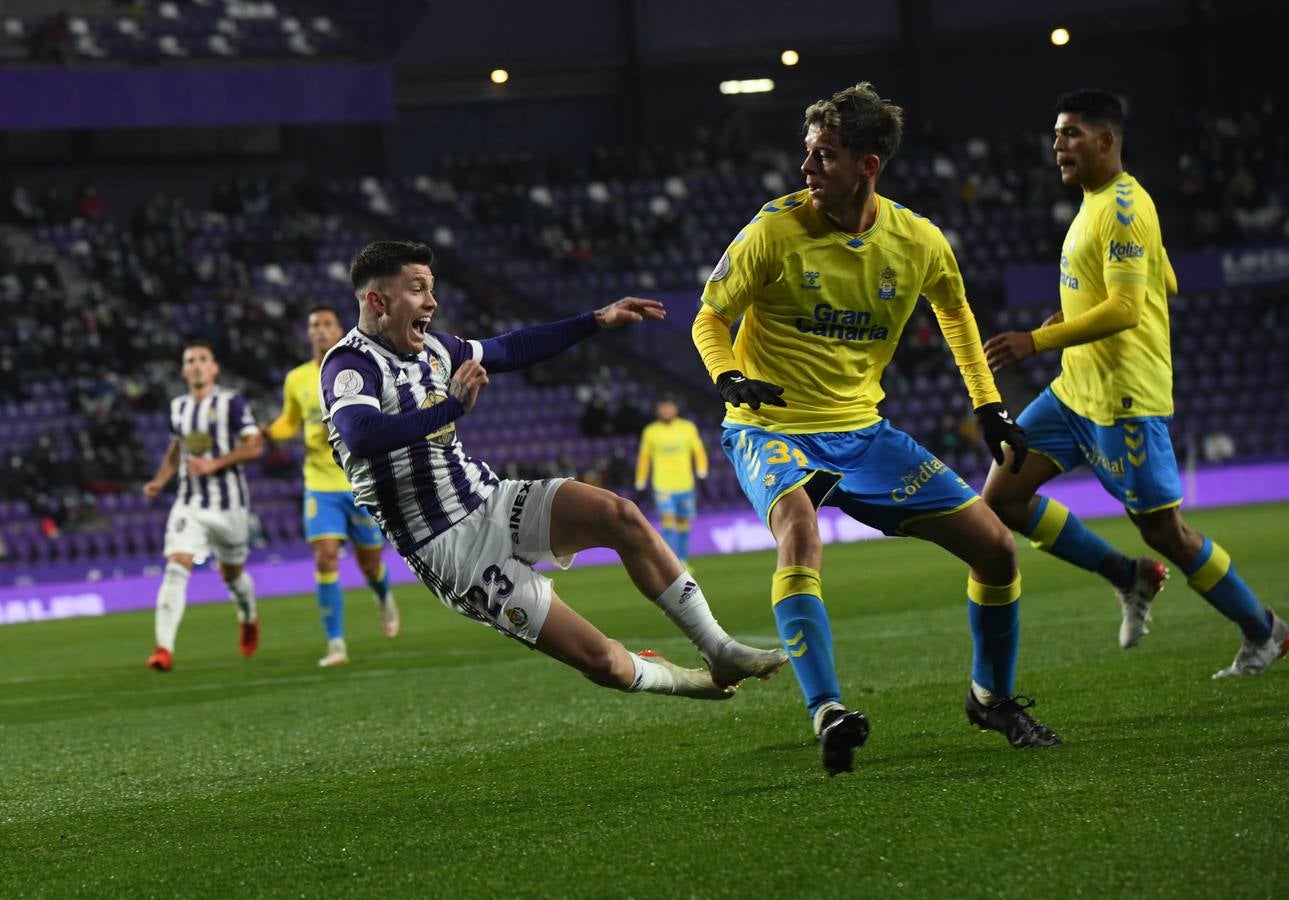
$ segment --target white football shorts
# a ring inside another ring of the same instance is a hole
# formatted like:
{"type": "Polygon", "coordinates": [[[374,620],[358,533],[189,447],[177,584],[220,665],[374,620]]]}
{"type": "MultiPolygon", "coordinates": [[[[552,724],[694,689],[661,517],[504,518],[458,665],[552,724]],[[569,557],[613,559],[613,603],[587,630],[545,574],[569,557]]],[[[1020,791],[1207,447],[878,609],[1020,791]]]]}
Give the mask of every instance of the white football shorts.
{"type": "Polygon", "coordinates": [[[167,558],[175,553],[191,554],[195,563],[202,563],[213,553],[222,564],[239,565],[246,563],[249,552],[249,523],[247,509],[214,510],[176,503],[172,507],[166,525],[163,554],[167,558]]]}
{"type": "Polygon", "coordinates": [[[502,480],[482,506],[406,558],[409,568],[450,608],[532,646],[540,633],[551,604],[551,581],[532,567],[545,561],[567,570],[574,556],[555,558],[550,545],[550,517],[554,495],[567,478],[534,481],[502,480]]]}

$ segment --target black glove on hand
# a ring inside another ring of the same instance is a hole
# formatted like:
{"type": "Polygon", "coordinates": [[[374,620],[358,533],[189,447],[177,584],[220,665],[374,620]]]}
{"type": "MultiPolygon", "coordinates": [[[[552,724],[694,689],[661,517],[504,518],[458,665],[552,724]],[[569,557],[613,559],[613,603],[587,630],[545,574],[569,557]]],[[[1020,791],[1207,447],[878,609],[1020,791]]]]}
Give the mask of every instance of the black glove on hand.
{"type": "Polygon", "coordinates": [[[975,410],[983,435],[983,439],[997,463],[1003,465],[1005,458],[1002,443],[1006,442],[1013,450],[1013,461],[1010,468],[1013,473],[1019,473],[1028,452],[1028,439],[1023,429],[1012,420],[1002,403],[989,403],[975,410]]]}
{"type": "Polygon", "coordinates": [[[719,374],[716,383],[718,391],[726,402],[736,407],[745,404],[752,410],[758,410],[762,404],[783,407],[787,406],[781,395],[785,389],[768,382],[747,378],[736,369],[719,374]]]}

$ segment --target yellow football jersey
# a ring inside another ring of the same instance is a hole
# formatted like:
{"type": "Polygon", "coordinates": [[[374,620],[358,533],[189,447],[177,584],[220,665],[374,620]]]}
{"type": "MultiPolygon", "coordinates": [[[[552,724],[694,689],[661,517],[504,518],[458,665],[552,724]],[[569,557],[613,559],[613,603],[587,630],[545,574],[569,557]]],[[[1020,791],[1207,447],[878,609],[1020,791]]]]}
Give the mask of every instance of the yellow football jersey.
{"type": "Polygon", "coordinates": [[[739,369],[746,376],[783,386],[786,407],[763,406],[758,410],[727,406],[726,421],[784,433],[807,433],[857,430],[881,421],[876,407],[885,395],[879,381],[920,295],[942,310],[966,304],[963,282],[953,252],[940,230],[924,217],[879,195],[877,216],[870,230],[855,236],[838,230],[812,207],[805,189],[769,203],[735,238],[710,276],[701,300],[730,322],[743,317],[732,349],[739,369]]]}
{"type": "Polygon", "coordinates": [[[328,491],[350,491],[351,487],[343,471],[334,460],[328,440],[327,427],[323,424],[319,394],[320,366],[311,359],[291,370],[285,378],[283,388],[283,409],[278,418],[269,426],[268,433],[271,440],[283,440],[291,438],[303,427],[306,452],[304,467],[304,485],[307,490],[328,491]]]}
{"type": "Polygon", "coordinates": [[[1060,260],[1060,292],[1063,315],[1067,322],[1107,299],[1108,285],[1116,281],[1146,284],[1146,300],[1137,326],[1089,343],[1065,348],[1062,352],[1062,371],[1050,386],[1059,399],[1077,413],[1101,425],[1112,425],[1116,419],[1143,416],[1169,416],[1173,414],[1170,332],[1166,285],[1170,265],[1163,245],[1160,225],[1152,197],[1126,172],[1100,188],[1088,193],[1067,232],[1060,260]]]}
{"type": "Polygon", "coordinates": [[[658,420],[645,427],[642,433],[636,469],[636,483],[641,485],[652,470],[651,484],[655,491],[666,493],[680,493],[694,490],[696,472],[701,477],[705,477],[708,470],[708,459],[697,428],[690,420],[676,418],[668,422],[658,420]]]}

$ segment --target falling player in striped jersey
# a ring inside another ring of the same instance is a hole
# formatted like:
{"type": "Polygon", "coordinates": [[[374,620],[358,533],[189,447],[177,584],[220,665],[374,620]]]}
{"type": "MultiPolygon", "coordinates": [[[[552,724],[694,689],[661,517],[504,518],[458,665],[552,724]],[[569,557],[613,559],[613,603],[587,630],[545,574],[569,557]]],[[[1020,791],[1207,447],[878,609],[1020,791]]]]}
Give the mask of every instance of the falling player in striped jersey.
{"type": "Polygon", "coordinates": [[[1161,226],[1150,194],[1124,167],[1121,155],[1126,114],[1118,97],[1106,91],[1085,88],[1058,98],[1053,148],[1063,184],[1083,188],[1083,201],[1067,232],[1060,259],[1060,310],[1032,332],[1007,332],[991,338],[984,349],[995,371],[1043,352],[1062,351],[1062,373],[1022,412],[1019,421],[1030,434],[1032,452],[1019,471],[1000,465],[992,469],[983,494],[1002,519],[1045,551],[1105,578],[1114,586],[1121,605],[1120,646],[1133,648],[1147,631],[1151,607],[1168,574],[1163,564],[1146,556],[1134,559],[1115,549],[1054,499],[1036,493],[1048,481],[1087,462],[1105,489],[1122,503],[1147,544],[1184,571],[1188,585],[1241,631],[1243,641],[1232,664],[1215,672],[1214,679],[1257,674],[1289,652],[1289,625],[1258,599],[1221,546],[1187,525],[1181,514],[1182,488],[1167,424],[1173,409],[1168,300],[1179,288],[1162,241],[1161,226]]]}
{"type": "Polygon", "coordinates": [[[630,692],[645,691],[703,699],[726,699],[742,678],[769,676],[787,660],[781,650],[760,650],[735,642],[714,619],[702,591],[634,504],[607,491],[566,478],[525,481],[499,479],[484,462],[467,455],[456,433],[456,421],[472,410],[489,372],[513,371],[545,360],[601,330],[665,316],[658,301],[628,298],[570,319],[524,328],[485,340],[468,340],[428,330],[436,307],[432,250],[421,243],[382,241],[366,246],[351,266],[352,283],[360,303],[360,322],[323,359],[321,374],[323,411],[331,445],[351,484],[358,503],[372,511],[386,535],[422,581],[449,607],[570,665],[597,684],[630,692]],[[601,545],[616,550],[637,589],[656,604],[701,652],[708,669],[683,668],[650,651],[631,654],[566,605],[534,565],[546,561],[567,568],[577,551],[601,545]]]}
{"type": "Polygon", "coordinates": [[[318,662],[322,667],[346,664],[349,658],[344,633],[344,595],[339,581],[338,558],[341,542],[349,538],[353,544],[358,565],[374,593],[383,631],[389,638],[396,636],[401,625],[398,608],[390,587],[388,572],[382,560],[382,537],[376,521],[355,503],[348,481],[332,455],[327,429],[322,421],[318,385],[322,357],[344,334],[337,312],[326,305],[313,308],[307,319],[307,331],[314,357],[291,370],[284,381],[282,414],[262,431],[269,441],[287,440],[303,429],[306,452],[304,467],[304,529],[314,554],[316,598],[327,640],[327,652],[318,662]]]}
{"type": "Polygon", "coordinates": [[[171,400],[169,419],[172,440],[153,478],[142,487],[145,496],[156,498],[174,474],[179,474],[177,495],[167,521],[163,553],[167,561],[157,599],[155,622],[156,649],[146,664],[157,671],[171,670],[177,631],[185,609],[187,585],[193,564],[203,562],[213,551],[236,608],[241,653],[250,657],[258,647],[259,631],[254,584],[244,567],[249,551],[249,491],[241,463],[259,456],[264,444],[249,407],[242,395],[215,384],[220,369],[210,345],[196,340],[185,347],[181,371],[189,391],[171,400]]]}

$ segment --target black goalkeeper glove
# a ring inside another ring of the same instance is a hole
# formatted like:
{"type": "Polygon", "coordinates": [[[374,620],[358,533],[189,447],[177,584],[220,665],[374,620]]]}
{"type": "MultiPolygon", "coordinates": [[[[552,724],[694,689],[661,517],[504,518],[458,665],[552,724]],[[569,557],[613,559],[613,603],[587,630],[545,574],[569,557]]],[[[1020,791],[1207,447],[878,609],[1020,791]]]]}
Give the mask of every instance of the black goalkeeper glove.
{"type": "Polygon", "coordinates": [[[1013,461],[1010,468],[1013,473],[1019,473],[1028,452],[1028,441],[1025,431],[1011,419],[1001,402],[986,404],[975,410],[983,435],[983,439],[996,462],[1001,466],[1004,462],[1005,456],[1002,445],[1005,441],[1011,448],[1013,453],[1013,461]]]}
{"type": "Polygon", "coordinates": [[[782,407],[786,407],[786,402],[781,398],[784,388],[765,381],[747,378],[736,369],[721,373],[718,377],[716,383],[718,391],[726,402],[736,407],[745,404],[752,410],[758,410],[762,404],[782,407]]]}

